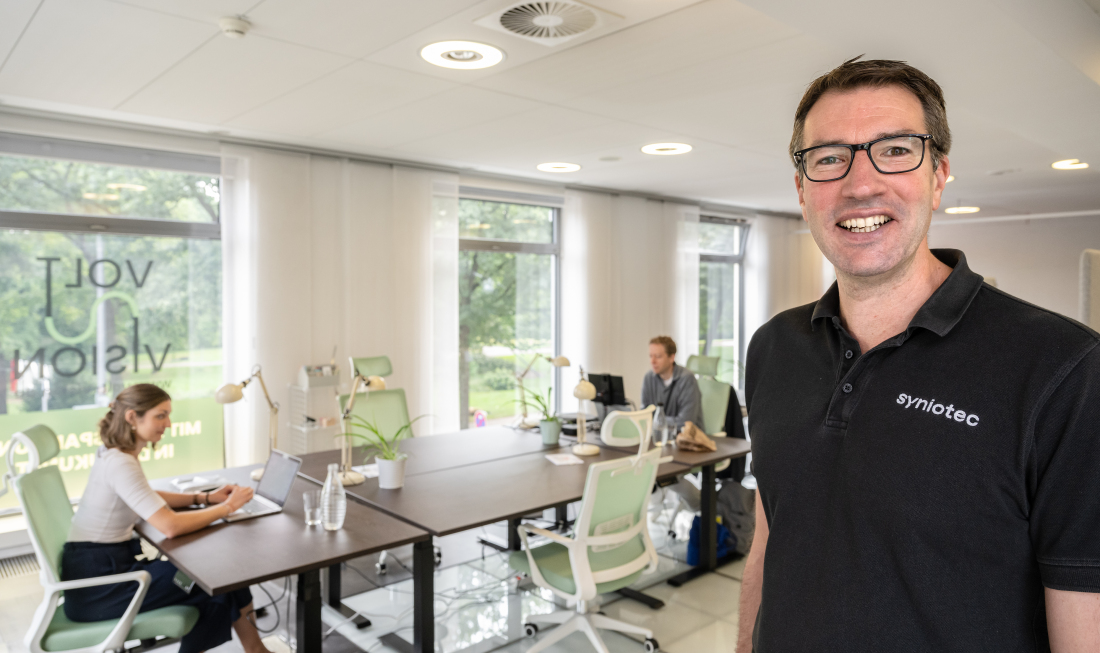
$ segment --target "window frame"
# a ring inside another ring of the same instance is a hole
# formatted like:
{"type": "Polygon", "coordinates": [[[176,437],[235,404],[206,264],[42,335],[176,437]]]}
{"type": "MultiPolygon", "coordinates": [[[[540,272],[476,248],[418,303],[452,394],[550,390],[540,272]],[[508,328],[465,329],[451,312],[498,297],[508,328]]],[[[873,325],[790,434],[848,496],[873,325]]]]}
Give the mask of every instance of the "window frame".
{"type": "MultiPolygon", "coordinates": [[[[458,238],[458,251],[508,252],[547,255],[551,256],[552,338],[552,357],[561,356],[561,277],[560,254],[560,225],[564,198],[560,196],[507,191],[460,185],[458,199],[532,206],[552,210],[553,224],[550,243],[535,243],[520,241],[494,239],[458,238]]],[[[553,387],[560,390],[562,372],[561,367],[552,367],[553,387]]],[[[562,392],[554,392],[553,409],[557,414],[561,412],[562,392]]]]}
{"type": "MultiPolygon", "coordinates": [[[[699,222],[741,227],[740,240],[736,254],[722,254],[700,251],[699,260],[700,264],[709,262],[734,264],[737,278],[737,322],[735,326],[738,345],[736,363],[743,365],[747,348],[745,340],[746,327],[745,312],[745,273],[744,262],[748,237],[752,226],[749,220],[741,218],[731,218],[712,215],[700,215],[699,222]]],[[[736,375],[734,386],[739,389],[743,389],[743,366],[736,375]]]]}
{"type": "MultiPolygon", "coordinates": [[[[157,169],[219,177],[219,188],[225,188],[220,157],[36,136],[4,132],[0,132],[0,154],[31,158],[76,161],[106,165],[157,169]]],[[[221,240],[221,207],[219,203],[219,218],[211,222],[185,222],[170,220],[34,211],[0,210],[0,228],[34,231],[55,231],[132,236],[153,236],[216,240],[221,240]]]]}

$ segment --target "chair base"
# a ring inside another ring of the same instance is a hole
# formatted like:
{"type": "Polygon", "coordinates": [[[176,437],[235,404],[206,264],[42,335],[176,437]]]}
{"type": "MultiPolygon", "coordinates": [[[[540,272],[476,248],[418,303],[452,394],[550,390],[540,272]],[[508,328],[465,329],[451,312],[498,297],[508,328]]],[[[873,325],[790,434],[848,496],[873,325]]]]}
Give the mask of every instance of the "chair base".
{"type": "Polygon", "coordinates": [[[577,611],[561,611],[549,614],[528,616],[529,622],[559,624],[558,628],[548,631],[541,639],[525,653],[538,653],[548,648],[573,633],[578,631],[584,633],[598,653],[609,653],[609,650],[596,629],[600,629],[643,636],[645,640],[645,651],[655,651],[658,647],[651,630],[613,619],[602,614],[587,612],[584,601],[578,605],[577,611]]]}

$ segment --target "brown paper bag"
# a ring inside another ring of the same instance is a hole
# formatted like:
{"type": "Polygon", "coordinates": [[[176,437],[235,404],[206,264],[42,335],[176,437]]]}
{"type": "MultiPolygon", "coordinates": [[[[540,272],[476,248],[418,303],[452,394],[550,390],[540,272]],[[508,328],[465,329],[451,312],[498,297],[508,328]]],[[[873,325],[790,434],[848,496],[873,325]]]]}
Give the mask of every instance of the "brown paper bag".
{"type": "Polygon", "coordinates": [[[717,448],[716,444],[704,433],[690,421],[687,421],[676,439],[676,444],[678,448],[685,451],[702,452],[714,452],[717,448]]]}

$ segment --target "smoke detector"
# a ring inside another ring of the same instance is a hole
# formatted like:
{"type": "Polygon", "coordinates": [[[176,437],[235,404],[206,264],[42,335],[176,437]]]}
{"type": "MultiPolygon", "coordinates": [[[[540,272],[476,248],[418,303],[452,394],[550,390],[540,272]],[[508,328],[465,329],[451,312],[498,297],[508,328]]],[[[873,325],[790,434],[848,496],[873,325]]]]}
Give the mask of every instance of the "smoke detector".
{"type": "Polygon", "coordinates": [[[219,19],[219,26],[223,34],[230,38],[243,38],[251,28],[251,24],[248,20],[241,16],[228,16],[219,19]]]}
{"type": "Polygon", "coordinates": [[[478,25],[548,46],[555,46],[566,42],[621,19],[621,17],[572,0],[539,0],[512,4],[476,21],[478,25]]]}

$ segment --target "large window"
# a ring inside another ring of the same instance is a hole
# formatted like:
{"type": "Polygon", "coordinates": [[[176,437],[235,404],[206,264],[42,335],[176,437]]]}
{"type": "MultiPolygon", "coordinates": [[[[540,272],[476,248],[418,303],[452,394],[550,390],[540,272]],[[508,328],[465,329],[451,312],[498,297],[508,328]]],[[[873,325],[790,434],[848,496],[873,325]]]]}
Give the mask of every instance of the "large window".
{"type": "Polygon", "coordinates": [[[699,350],[703,355],[720,357],[718,379],[742,389],[744,378],[744,286],[743,255],[749,227],[746,221],[718,217],[702,216],[699,226],[700,262],[699,310],[699,350]]]}
{"type": "MultiPolygon", "coordinates": [[[[57,431],[62,452],[52,463],[60,466],[71,497],[81,496],[98,442],[96,426],[111,399],[127,385],[154,382],[173,396],[172,428],[158,448],[141,454],[152,477],[217,468],[223,464],[222,412],[212,397],[222,378],[221,307],[220,179],[217,159],[134,150],[0,135],[0,334],[0,365],[6,379],[0,394],[0,453],[6,452],[12,433],[42,422],[57,431]],[[28,150],[79,158],[29,156],[28,150]],[[147,167],[141,163],[173,165],[176,169],[147,167]]],[[[16,508],[13,495],[0,498],[0,515],[16,508]]]]}
{"type": "MultiPolygon", "coordinates": [[[[522,380],[529,405],[532,392],[543,396],[554,383],[554,369],[543,356],[556,356],[557,208],[477,199],[459,199],[460,258],[459,291],[460,310],[460,423],[463,429],[481,424],[510,423],[522,409],[518,378],[531,366],[522,380]]],[[[538,415],[534,407],[527,409],[530,416],[538,415]]]]}

